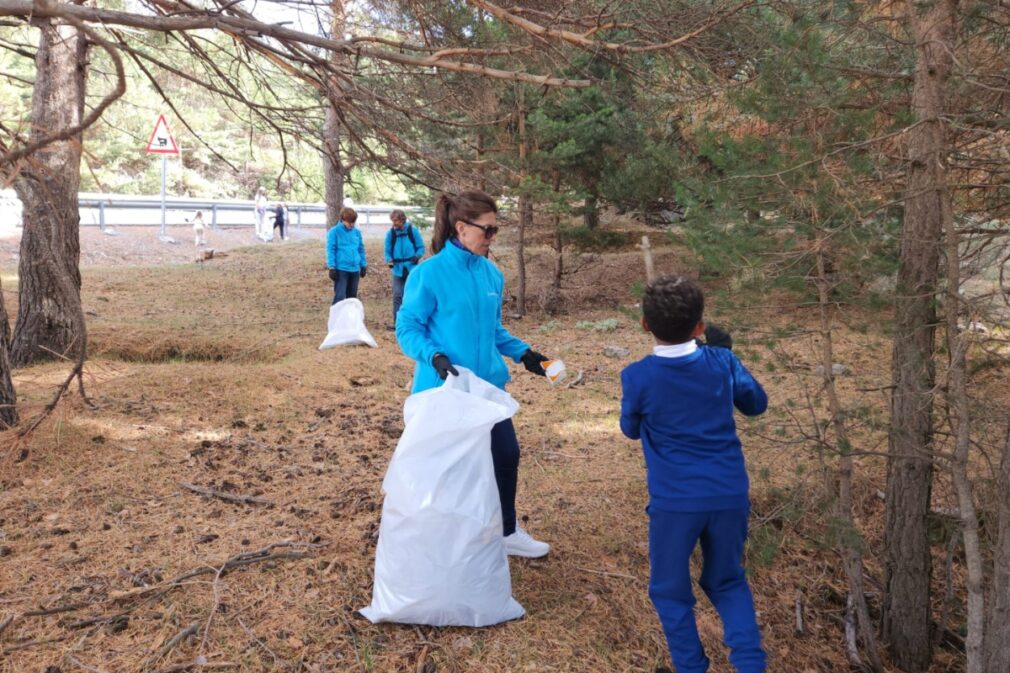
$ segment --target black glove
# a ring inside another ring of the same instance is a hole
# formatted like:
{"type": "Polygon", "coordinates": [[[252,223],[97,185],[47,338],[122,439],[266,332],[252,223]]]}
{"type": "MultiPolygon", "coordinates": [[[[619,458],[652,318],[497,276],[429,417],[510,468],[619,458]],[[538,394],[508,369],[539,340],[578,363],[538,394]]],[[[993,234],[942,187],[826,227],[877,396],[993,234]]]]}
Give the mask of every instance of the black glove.
{"type": "Polygon", "coordinates": [[[541,364],[549,359],[543,355],[530,349],[523,354],[520,359],[527,371],[540,376],[546,376],[546,372],[541,364]]]}
{"type": "Polygon", "coordinates": [[[328,270],[328,275],[331,281],[336,281],[338,276],[338,272],[337,269],[331,268],[329,269],[328,270]]]}
{"type": "Polygon", "coordinates": [[[443,380],[447,378],[448,374],[452,374],[458,376],[459,372],[455,369],[446,355],[437,352],[432,359],[432,364],[438,374],[439,378],[443,380]]]}
{"type": "Polygon", "coordinates": [[[705,344],[709,346],[724,348],[732,350],[733,342],[731,335],[726,331],[715,325],[707,325],[704,332],[705,340],[705,344]]]}
{"type": "Polygon", "coordinates": [[[360,277],[363,278],[366,276],[367,266],[363,266],[360,270],[360,277]]]}

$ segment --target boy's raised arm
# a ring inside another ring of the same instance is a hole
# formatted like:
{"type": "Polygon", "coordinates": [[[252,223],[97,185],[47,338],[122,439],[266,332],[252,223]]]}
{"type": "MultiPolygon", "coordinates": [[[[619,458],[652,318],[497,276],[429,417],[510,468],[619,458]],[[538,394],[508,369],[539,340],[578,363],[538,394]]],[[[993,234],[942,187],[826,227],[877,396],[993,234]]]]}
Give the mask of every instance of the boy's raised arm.
{"type": "Polygon", "coordinates": [[[731,365],[733,378],[733,387],[734,405],[742,413],[749,416],[756,416],[762,414],[767,409],[768,401],[767,395],[763,388],[740,361],[732,355],[731,365]]]}

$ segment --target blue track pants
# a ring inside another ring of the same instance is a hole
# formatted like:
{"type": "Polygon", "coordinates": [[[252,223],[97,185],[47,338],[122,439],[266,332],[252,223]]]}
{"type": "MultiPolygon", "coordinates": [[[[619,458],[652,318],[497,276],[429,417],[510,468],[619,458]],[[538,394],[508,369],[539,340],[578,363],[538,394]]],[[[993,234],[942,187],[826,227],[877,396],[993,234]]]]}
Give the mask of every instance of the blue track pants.
{"type": "Polygon", "coordinates": [[[706,673],[709,665],[698,634],[694,613],[695,600],[690,573],[690,560],[693,549],[700,542],[704,558],[700,584],[720,616],[724,626],[724,642],[730,649],[730,661],[739,673],[764,673],[766,659],[756,618],[752,596],[742,563],[749,513],[747,509],[699,512],[661,512],[650,507],[649,545],[651,571],[649,593],[661,621],[677,673],[706,673]]]}

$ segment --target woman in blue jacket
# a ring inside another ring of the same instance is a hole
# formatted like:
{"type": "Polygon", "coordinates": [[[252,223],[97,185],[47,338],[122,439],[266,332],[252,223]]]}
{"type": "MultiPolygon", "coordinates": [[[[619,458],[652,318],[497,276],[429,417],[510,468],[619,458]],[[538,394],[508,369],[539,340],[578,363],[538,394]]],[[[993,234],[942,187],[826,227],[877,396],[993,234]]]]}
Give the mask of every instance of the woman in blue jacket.
{"type": "MultiPolygon", "coordinates": [[[[502,273],[486,257],[498,231],[496,203],[482,191],[466,191],[452,198],[442,193],[436,202],[434,231],[431,246],[434,255],[412,271],[407,280],[402,304],[397,316],[396,335],[402,350],[416,361],[412,393],[435,387],[450,374],[459,374],[452,364],[463,365],[485,380],[504,389],[510,377],[503,355],[523,364],[528,371],[545,376],[542,364],[547,358],[531,349],[529,345],[509,333],[500,323],[504,282],[502,273]]],[[[520,451],[513,423],[510,419],[494,425],[491,435],[491,450],[502,509],[506,552],[512,555],[536,558],[549,553],[549,545],[534,539],[516,524],[515,499],[520,451]]]]}
{"type": "Polygon", "coordinates": [[[367,261],[361,231],[355,227],[357,213],[351,208],[345,207],[340,210],[340,222],[331,227],[327,235],[327,264],[330,278],[333,282],[334,292],[333,304],[348,298],[356,298],[359,279],[365,277],[367,269],[367,261]]]}

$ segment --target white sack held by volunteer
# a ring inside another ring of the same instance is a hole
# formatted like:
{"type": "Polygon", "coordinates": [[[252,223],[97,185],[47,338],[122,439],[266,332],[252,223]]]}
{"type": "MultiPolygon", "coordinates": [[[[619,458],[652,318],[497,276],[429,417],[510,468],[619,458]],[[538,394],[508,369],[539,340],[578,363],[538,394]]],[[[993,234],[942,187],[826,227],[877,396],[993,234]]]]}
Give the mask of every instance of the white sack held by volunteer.
{"type": "Polygon", "coordinates": [[[509,569],[501,534],[502,520],[490,450],[490,427],[512,416],[519,406],[511,396],[461,367],[442,386],[409,396],[404,407],[405,427],[382,484],[385,495],[376,554],[372,604],[360,612],[372,622],[386,621],[441,626],[486,626],[521,617],[525,611],[512,597],[509,569]]]}
{"type": "Polygon", "coordinates": [[[330,306],[328,322],[328,334],[318,348],[322,350],[343,345],[367,345],[376,349],[377,344],[365,325],[364,320],[364,308],[361,302],[355,298],[348,298],[330,306]]]}
{"type": "MultiPolygon", "coordinates": [[[[405,286],[403,302],[397,315],[396,336],[403,351],[416,361],[413,384],[414,393],[436,387],[449,373],[456,374],[455,364],[466,367],[479,377],[503,390],[510,377],[503,355],[523,364],[528,371],[544,377],[545,371],[541,365],[547,358],[531,349],[529,345],[509,333],[500,323],[504,285],[503,275],[486,256],[498,233],[497,206],[490,196],[480,191],[467,191],[454,196],[440,195],[435,206],[435,222],[431,245],[434,254],[410,273],[405,286]]],[[[503,518],[503,532],[507,554],[528,557],[539,557],[549,553],[549,545],[536,540],[516,525],[516,494],[520,449],[511,418],[495,423],[491,431],[491,451],[503,518]]],[[[450,408],[446,413],[458,417],[450,408]]]]}

